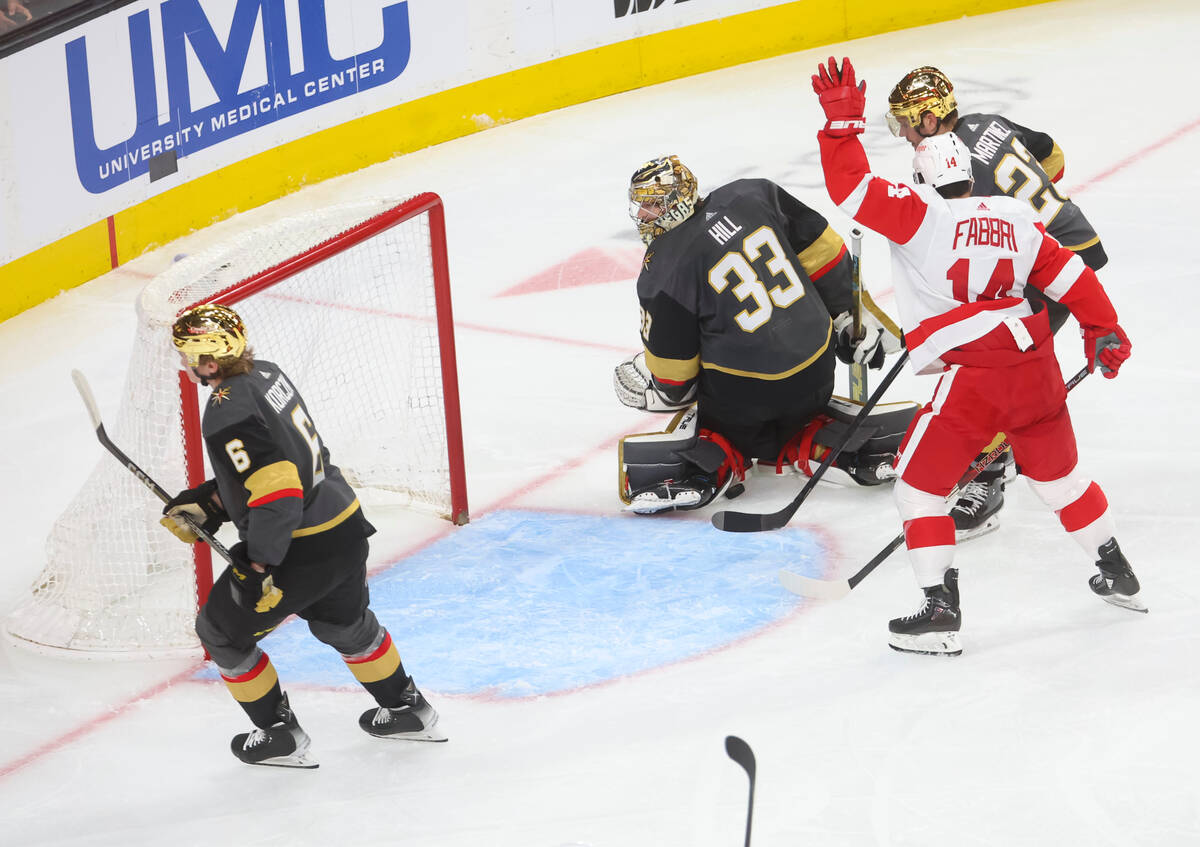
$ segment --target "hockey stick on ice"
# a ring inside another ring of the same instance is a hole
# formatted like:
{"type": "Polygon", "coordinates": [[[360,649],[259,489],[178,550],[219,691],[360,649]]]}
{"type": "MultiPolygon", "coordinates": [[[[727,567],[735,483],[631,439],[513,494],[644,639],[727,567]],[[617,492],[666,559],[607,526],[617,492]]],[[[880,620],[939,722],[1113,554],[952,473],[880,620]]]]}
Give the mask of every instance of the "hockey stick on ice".
{"type": "MultiPolygon", "coordinates": [[[[105,430],[98,406],[85,376],[78,370],[72,370],[72,378],[90,416],[98,439],[103,446],[165,505],[172,497],[163,489],[120,449],[111,440],[105,430]]],[[[218,540],[205,530],[188,515],[182,516],[199,538],[203,540],[228,563],[232,561],[229,552],[218,540]]]]}
{"type": "Polygon", "coordinates": [[[756,763],[754,755],[748,744],[739,737],[730,735],[725,738],[725,748],[728,756],[744,769],[749,779],[749,795],[745,841],[745,847],[750,847],[756,773],[756,763]]]}
{"type": "MultiPolygon", "coordinates": [[[[780,580],[785,589],[795,594],[813,599],[830,600],[840,599],[852,590],[895,551],[905,541],[902,531],[866,564],[848,579],[840,580],[825,580],[808,577],[783,569],[779,573],[780,580]]],[[[947,501],[952,503],[956,501],[962,490],[988,466],[1003,454],[1010,447],[1009,442],[1004,440],[985,456],[976,460],[961,481],[947,496],[947,501]]],[[[1086,366],[1068,380],[1065,387],[1069,392],[1090,373],[1086,366]]]]}
{"type": "Polygon", "coordinates": [[[900,372],[908,357],[908,350],[903,350],[891,369],[848,427],[838,444],[829,450],[818,467],[799,494],[785,508],[773,513],[748,513],[733,511],[721,511],[714,514],[710,520],[716,528],[731,532],[754,532],[778,529],[785,526],[827,470],[856,432],[900,372]]]}

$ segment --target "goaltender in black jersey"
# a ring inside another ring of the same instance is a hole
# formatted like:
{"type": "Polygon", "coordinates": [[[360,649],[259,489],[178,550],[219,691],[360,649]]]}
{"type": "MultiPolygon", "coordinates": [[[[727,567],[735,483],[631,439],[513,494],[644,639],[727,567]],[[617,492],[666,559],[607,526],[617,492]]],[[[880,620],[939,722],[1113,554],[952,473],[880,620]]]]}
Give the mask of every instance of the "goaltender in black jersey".
{"type": "Polygon", "coordinates": [[[229,307],[212,303],[186,311],[174,322],[172,340],[187,375],[212,389],[204,408],[202,432],[214,478],[175,496],[164,507],[163,524],[184,542],[194,543],[198,538],[188,519],[212,535],[227,519],[235,523],[240,541],[229,550],[232,562],[216,580],[197,617],[196,632],[227,686],[256,728],[232,738],[232,754],[247,764],[316,768],[307,733],[300,727],[272,663],[257,644],[292,613],[306,621],[314,637],[336,649],[353,675],[378,704],[361,715],[359,726],[372,736],[421,741],[446,740],[436,727],[438,717],[404,669],[394,642],[370,609],[366,575],[369,536],[375,531],[331,456],[297,388],[278,365],[253,357],[241,318],[229,307]]]}
{"type": "MultiPolygon", "coordinates": [[[[858,410],[847,401],[831,401],[836,359],[882,366],[886,345],[898,350],[898,341],[867,313],[862,338],[852,339],[851,259],[844,243],[824,217],[766,178],[736,180],[700,198],[696,178],[676,155],[649,160],[634,173],[629,187],[630,213],[647,248],[638,280],[643,350],[615,368],[614,387],[621,402],[634,408],[679,412],[665,432],[625,437],[620,447],[620,495],[630,511],[642,514],[703,507],[721,493],[738,494],[747,468],[755,459],[806,472],[858,410]]],[[[915,408],[907,406],[874,417],[863,438],[844,453],[838,465],[862,484],[876,484],[890,478],[890,461],[915,408]]]]}

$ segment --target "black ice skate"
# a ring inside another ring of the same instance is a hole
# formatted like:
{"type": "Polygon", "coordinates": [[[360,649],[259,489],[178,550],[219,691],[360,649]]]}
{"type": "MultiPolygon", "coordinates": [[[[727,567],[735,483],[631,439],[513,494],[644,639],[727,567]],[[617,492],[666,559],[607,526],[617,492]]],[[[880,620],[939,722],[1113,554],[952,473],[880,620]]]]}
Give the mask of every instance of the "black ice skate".
{"type": "Polygon", "coordinates": [[[309,755],[310,738],[304,730],[300,728],[284,694],[276,712],[277,722],[267,729],[255,728],[252,732],[235,735],[231,743],[232,753],[247,764],[312,769],[318,767],[318,762],[309,755]]]}
{"type": "Polygon", "coordinates": [[[1099,559],[1096,564],[1101,573],[1092,576],[1089,581],[1089,585],[1094,592],[1107,602],[1138,612],[1147,613],[1148,609],[1137,596],[1140,590],[1140,584],[1114,538],[1099,547],[1099,559]]]}
{"type": "Polygon", "coordinates": [[[958,570],[952,568],[947,571],[942,585],[924,588],[925,600],[920,609],[912,615],[894,619],[889,624],[889,645],[897,651],[925,654],[955,656],[962,653],[958,635],[961,625],[961,615],[959,607],[958,570]]]}
{"type": "Polygon", "coordinates": [[[404,692],[402,704],[394,707],[380,707],[363,712],[359,720],[360,727],[369,734],[376,737],[400,740],[438,742],[448,741],[447,737],[436,729],[439,716],[415,686],[411,678],[404,692]]]}
{"type": "Polygon", "coordinates": [[[970,482],[964,487],[949,514],[953,518],[956,531],[956,542],[960,542],[980,536],[997,528],[999,523],[999,513],[1004,501],[1004,482],[1000,477],[990,481],[981,482],[977,480],[970,482]]]}

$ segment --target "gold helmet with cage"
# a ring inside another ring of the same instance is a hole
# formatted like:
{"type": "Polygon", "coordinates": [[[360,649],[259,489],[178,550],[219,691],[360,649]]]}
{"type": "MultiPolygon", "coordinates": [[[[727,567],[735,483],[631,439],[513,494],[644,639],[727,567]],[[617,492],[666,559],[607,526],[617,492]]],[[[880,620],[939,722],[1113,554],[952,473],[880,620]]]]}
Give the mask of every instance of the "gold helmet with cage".
{"type": "Polygon", "coordinates": [[[643,241],[647,246],[656,238],[684,222],[694,212],[698,199],[698,183],[691,171],[674,155],[652,159],[640,166],[632,176],[629,189],[629,214],[636,224],[643,241]]]}
{"type": "Polygon", "coordinates": [[[194,368],[200,364],[201,356],[210,355],[221,366],[239,358],[245,350],[247,345],[245,329],[242,321],[235,311],[226,306],[218,304],[205,304],[186,311],[177,318],[172,327],[172,341],[177,351],[186,357],[188,366],[194,368]]]}
{"type": "Polygon", "coordinates": [[[886,117],[889,128],[895,136],[902,136],[902,120],[912,127],[919,127],[924,112],[931,112],[940,121],[958,108],[952,83],[940,70],[930,66],[923,66],[907,73],[892,90],[888,98],[889,109],[886,117]]]}

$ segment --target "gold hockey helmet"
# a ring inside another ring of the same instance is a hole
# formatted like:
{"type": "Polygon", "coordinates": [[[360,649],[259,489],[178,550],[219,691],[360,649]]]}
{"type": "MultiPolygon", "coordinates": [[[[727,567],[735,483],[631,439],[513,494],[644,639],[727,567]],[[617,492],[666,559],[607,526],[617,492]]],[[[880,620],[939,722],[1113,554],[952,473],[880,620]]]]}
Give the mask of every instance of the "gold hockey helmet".
{"type": "Polygon", "coordinates": [[[247,345],[245,329],[241,318],[229,307],[218,304],[205,304],[186,311],[177,318],[172,327],[172,340],[176,349],[185,356],[189,367],[198,367],[202,355],[210,355],[220,364],[224,364],[241,356],[247,345]]]}
{"type": "Polygon", "coordinates": [[[640,166],[632,175],[629,190],[629,214],[636,224],[643,241],[647,246],[657,237],[681,224],[694,212],[698,198],[698,183],[691,171],[674,155],[652,159],[640,166]]]}
{"type": "Polygon", "coordinates": [[[916,127],[920,125],[922,116],[925,112],[932,112],[940,121],[958,108],[951,81],[939,69],[929,66],[923,66],[910,72],[892,89],[888,99],[889,109],[886,117],[889,128],[895,136],[901,136],[902,128],[900,121],[905,121],[909,126],[916,127]]]}

